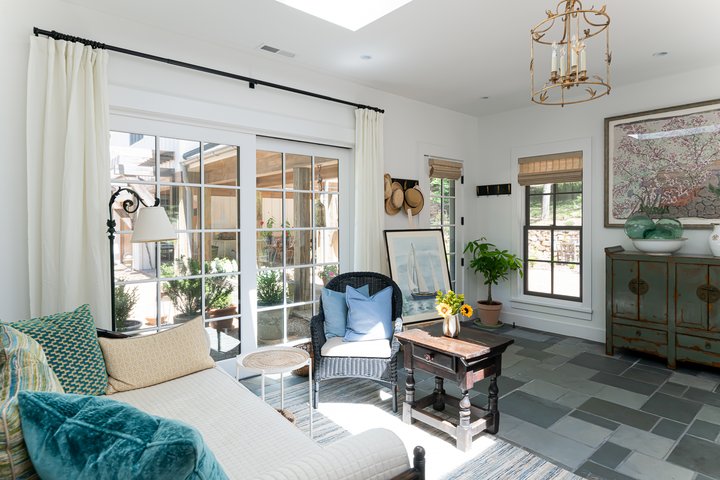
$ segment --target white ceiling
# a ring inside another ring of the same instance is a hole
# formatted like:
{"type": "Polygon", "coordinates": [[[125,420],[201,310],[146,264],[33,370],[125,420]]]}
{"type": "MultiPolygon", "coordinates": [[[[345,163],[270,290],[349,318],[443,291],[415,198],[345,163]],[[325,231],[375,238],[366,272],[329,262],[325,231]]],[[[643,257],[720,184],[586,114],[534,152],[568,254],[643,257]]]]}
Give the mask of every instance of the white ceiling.
{"type": "MultiPolygon", "coordinates": [[[[68,0],[92,9],[138,21],[289,64],[309,68],[382,90],[473,115],[482,115],[529,105],[529,29],[544,18],[546,9],[555,9],[558,0],[415,0],[356,32],[326,22],[272,0],[205,0],[201,2],[180,2],[176,0],[68,0]],[[295,58],[275,56],[257,49],[263,43],[295,53],[295,58]],[[360,58],[364,55],[373,56],[369,61],[360,58]]],[[[717,31],[720,20],[720,0],[606,0],[607,11],[611,18],[612,84],[614,88],[681,71],[697,69],[720,64],[720,44],[717,31]],[[653,57],[653,52],[669,51],[668,57],[653,57]]],[[[201,63],[202,59],[182,59],[201,63]]],[[[677,88],[693,88],[689,84],[677,88]]],[[[585,0],[586,8],[593,3],[585,0]]],[[[598,7],[604,2],[596,0],[598,7]]]]}

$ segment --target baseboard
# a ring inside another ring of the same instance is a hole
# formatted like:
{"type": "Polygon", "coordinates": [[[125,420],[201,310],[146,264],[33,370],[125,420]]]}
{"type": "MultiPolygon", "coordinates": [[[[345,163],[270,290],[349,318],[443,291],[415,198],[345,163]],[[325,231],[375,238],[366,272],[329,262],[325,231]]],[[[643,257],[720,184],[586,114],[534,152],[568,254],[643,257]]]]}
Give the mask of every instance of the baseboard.
{"type": "Polygon", "coordinates": [[[526,314],[519,314],[503,311],[501,315],[501,321],[506,324],[513,324],[524,327],[563,335],[570,336],[603,343],[605,342],[605,329],[597,328],[587,325],[574,324],[564,321],[556,321],[544,318],[531,317],[526,314]]]}

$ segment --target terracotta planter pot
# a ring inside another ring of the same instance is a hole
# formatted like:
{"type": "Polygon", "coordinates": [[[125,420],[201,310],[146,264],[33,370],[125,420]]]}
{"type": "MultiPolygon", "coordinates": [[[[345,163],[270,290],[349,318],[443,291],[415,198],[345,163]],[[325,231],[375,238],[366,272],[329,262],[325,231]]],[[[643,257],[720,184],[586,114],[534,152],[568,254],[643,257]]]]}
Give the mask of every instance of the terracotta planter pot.
{"type": "Polygon", "coordinates": [[[493,302],[491,305],[483,301],[477,301],[477,312],[482,324],[492,326],[498,325],[500,313],[502,308],[502,302],[493,302]]]}

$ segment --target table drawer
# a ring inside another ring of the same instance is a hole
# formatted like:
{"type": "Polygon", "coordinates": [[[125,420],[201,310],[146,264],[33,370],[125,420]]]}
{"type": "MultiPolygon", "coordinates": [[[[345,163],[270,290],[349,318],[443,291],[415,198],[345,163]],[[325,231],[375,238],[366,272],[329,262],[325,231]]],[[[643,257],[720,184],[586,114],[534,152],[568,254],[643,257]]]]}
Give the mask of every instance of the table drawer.
{"type": "Polygon", "coordinates": [[[455,357],[432,350],[416,345],[413,347],[413,356],[417,359],[421,360],[431,365],[446,369],[453,371],[455,370],[455,357]]]}
{"type": "Polygon", "coordinates": [[[677,360],[690,361],[715,366],[720,366],[720,341],[701,337],[696,337],[688,335],[677,334],[677,343],[676,354],[677,360]]]}
{"type": "Polygon", "coordinates": [[[627,348],[667,357],[667,332],[663,331],[625,325],[614,323],[612,327],[613,331],[613,345],[616,347],[627,348]]]}

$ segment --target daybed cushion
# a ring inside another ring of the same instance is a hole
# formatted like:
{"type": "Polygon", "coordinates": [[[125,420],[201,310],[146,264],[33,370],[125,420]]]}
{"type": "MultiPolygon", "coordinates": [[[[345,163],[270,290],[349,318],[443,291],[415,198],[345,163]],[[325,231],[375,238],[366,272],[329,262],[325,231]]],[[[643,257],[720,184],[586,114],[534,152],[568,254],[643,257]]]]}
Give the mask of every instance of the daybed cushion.
{"type": "MultiPolygon", "coordinates": [[[[323,288],[322,291],[322,302],[324,317],[324,327],[326,338],[339,337],[344,337],[346,330],[348,311],[346,299],[346,293],[323,288]]],[[[369,285],[363,285],[356,290],[366,297],[369,297],[369,285]]]]}
{"type": "Polygon", "coordinates": [[[348,307],[347,326],[344,338],[347,342],[389,339],[392,335],[392,301],[393,287],[389,286],[368,297],[349,285],[346,290],[346,302],[348,307]]]}
{"type": "Polygon", "coordinates": [[[30,337],[8,326],[0,324],[0,341],[2,348],[0,352],[0,478],[5,479],[27,480],[38,478],[33,467],[24,442],[17,396],[20,392],[29,390],[59,392],[63,391],[61,384],[49,366],[45,355],[39,344],[30,337]]]}
{"type": "Polygon", "coordinates": [[[321,355],[325,357],[359,357],[382,358],[389,358],[391,355],[391,348],[390,341],[386,339],[375,340],[356,342],[345,342],[341,336],[327,339],[326,343],[322,345],[321,355]]]}
{"type": "Polygon", "coordinates": [[[108,397],[129,403],[151,414],[184,421],[197,429],[229,477],[243,480],[255,477],[275,465],[281,465],[322,450],[304,432],[291,424],[273,408],[243,386],[227,373],[217,368],[212,368],[150,387],[118,393],[108,397]]]}
{"type": "Polygon", "coordinates": [[[35,468],[43,480],[110,480],[120,477],[141,480],[227,480],[227,477],[195,429],[179,421],[155,417],[126,404],[109,398],[40,392],[21,392],[18,397],[26,444],[35,468]]]}
{"type": "Polygon", "coordinates": [[[100,345],[109,377],[107,390],[108,394],[142,388],[160,383],[213,367],[214,363],[208,352],[207,336],[202,319],[198,318],[176,327],[150,335],[121,339],[99,338],[100,345]]]}
{"type": "Polygon", "coordinates": [[[29,335],[41,345],[49,363],[67,393],[98,395],[104,394],[107,386],[108,380],[102,353],[98,344],[95,323],[91,314],[89,305],[85,304],[70,312],[59,313],[48,316],[15,322],[11,324],[12,328],[29,335]]]}

